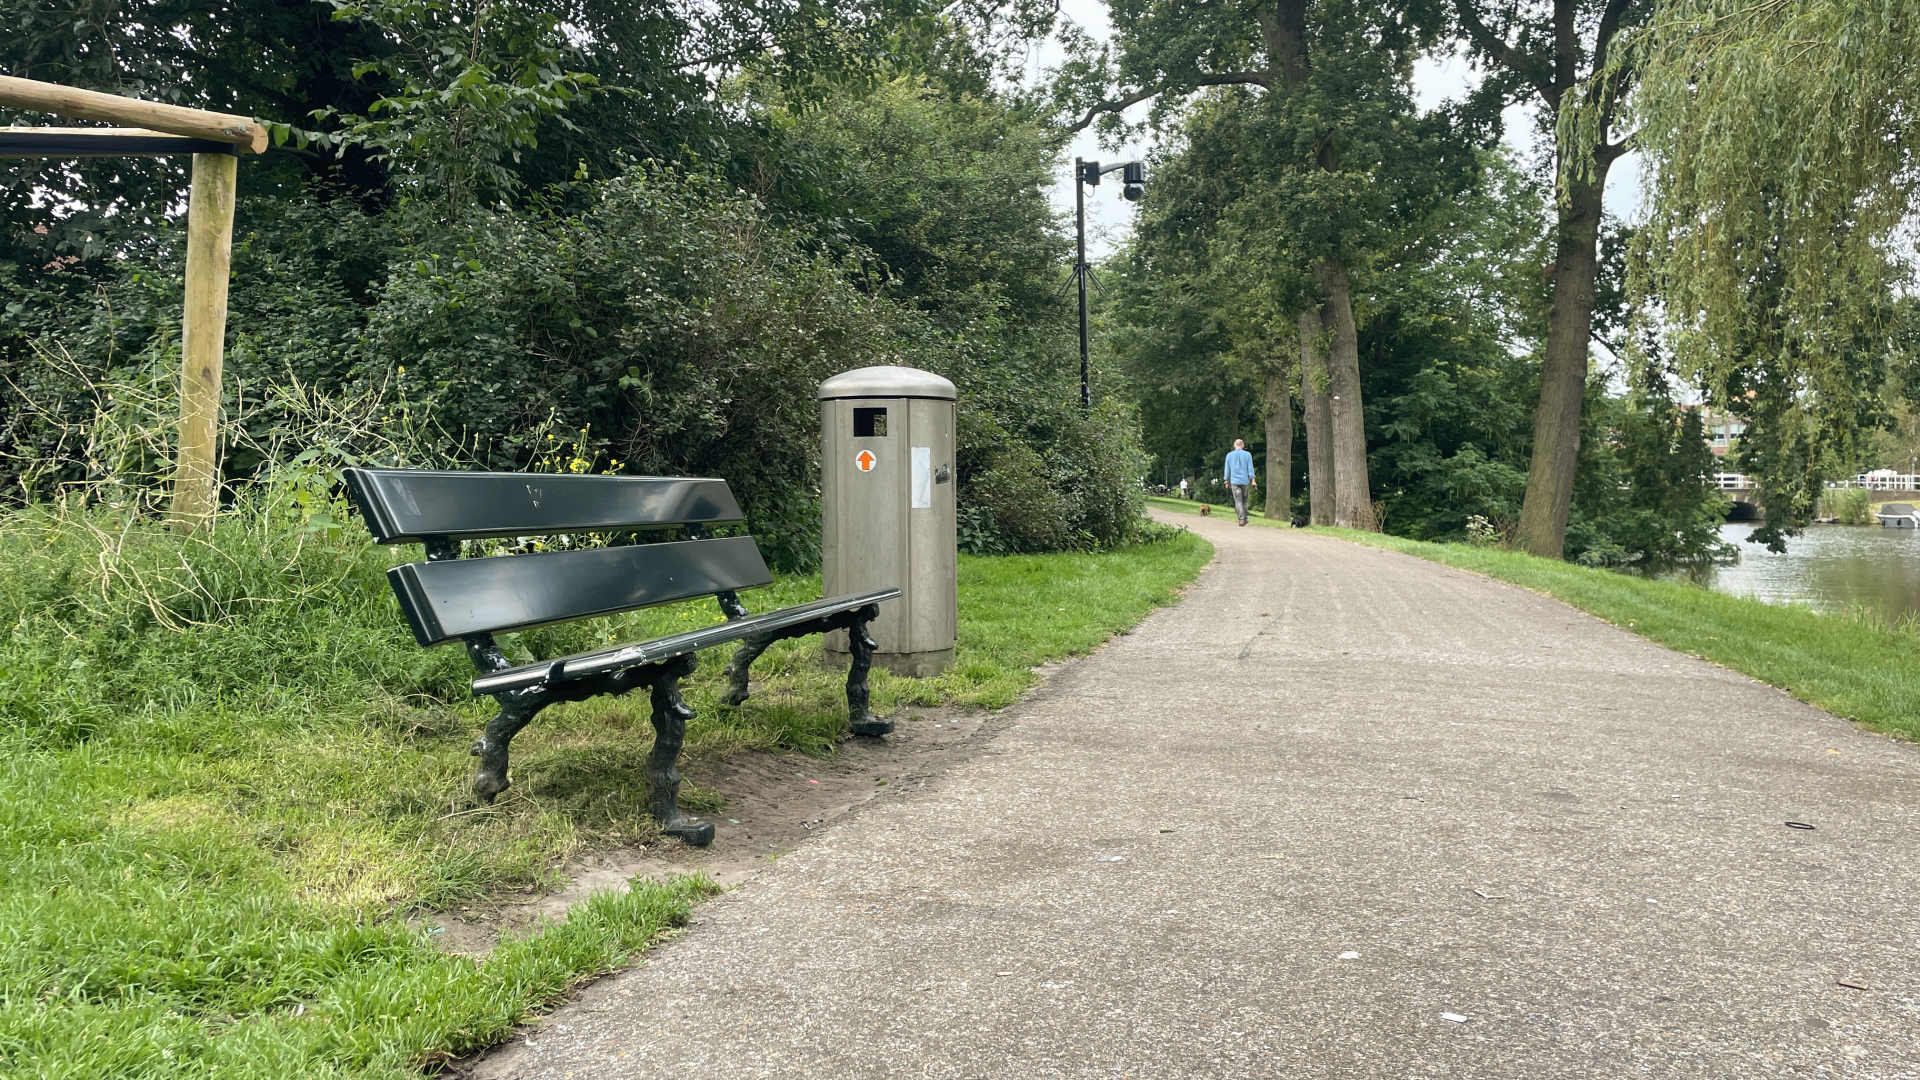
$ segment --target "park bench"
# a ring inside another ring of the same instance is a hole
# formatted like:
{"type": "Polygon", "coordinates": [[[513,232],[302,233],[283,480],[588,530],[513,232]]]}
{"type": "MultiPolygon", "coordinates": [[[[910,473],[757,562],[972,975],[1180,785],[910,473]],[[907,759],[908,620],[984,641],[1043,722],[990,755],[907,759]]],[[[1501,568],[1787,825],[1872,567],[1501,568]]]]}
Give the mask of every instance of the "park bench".
{"type": "Polygon", "coordinates": [[[374,541],[384,545],[422,543],[427,559],[390,568],[389,581],[417,641],[423,648],[460,640],[480,674],[471,684],[475,696],[493,696],[500,708],[471,752],[481,760],[472,788],[483,804],[507,789],[510,740],[548,705],[649,688],[656,739],[647,764],[652,813],[666,833],[701,847],[712,841],[713,824],[685,816],[676,804],[680,778],[676,765],[687,722],[695,715],[679,695],[678,681],[694,671],[699,650],[741,642],[726,670],[730,706],[747,700],[750,663],[776,640],[846,629],[853,658],[845,684],[853,733],[880,736],[893,728],[869,711],[867,680],[875,645],[866,632],[881,602],[901,595],[896,587],[831,598],[759,615],[748,613],[737,591],[771,584],[772,576],[751,536],[709,537],[707,528],[745,520],[725,480],[711,479],[367,469],[348,469],[346,485],[374,541]],[[515,666],[504,654],[493,635],[703,597],[714,596],[726,622],[666,637],[515,666]],[[686,538],[601,546],[560,541],[553,550],[483,555],[461,558],[464,541],[642,533],[664,531],[686,538]]]}

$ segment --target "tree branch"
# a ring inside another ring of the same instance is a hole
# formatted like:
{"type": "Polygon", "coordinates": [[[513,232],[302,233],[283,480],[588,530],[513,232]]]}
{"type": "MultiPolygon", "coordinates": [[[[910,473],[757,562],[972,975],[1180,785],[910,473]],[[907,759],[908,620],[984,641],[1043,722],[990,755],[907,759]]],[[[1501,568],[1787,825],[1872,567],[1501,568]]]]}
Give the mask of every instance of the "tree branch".
{"type": "Polygon", "coordinates": [[[1608,71],[1607,56],[1610,44],[1618,34],[1620,23],[1634,0],[1608,0],[1596,32],[1592,77],[1603,105],[1602,132],[1610,130],[1615,117],[1619,86],[1628,74],[1624,71],[1608,71]]]}
{"type": "Polygon", "coordinates": [[[1493,32],[1479,17],[1471,0],[1455,0],[1455,8],[1473,44],[1499,64],[1524,80],[1552,107],[1557,110],[1559,94],[1551,83],[1538,81],[1523,68],[1520,56],[1498,35],[1493,32]]]}
{"type": "Polygon", "coordinates": [[[1309,64],[1305,42],[1305,3],[1301,0],[1282,4],[1279,11],[1264,6],[1256,15],[1268,54],[1270,70],[1276,70],[1289,90],[1298,90],[1307,82],[1309,64]]]}
{"type": "Polygon", "coordinates": [[[1560,95],[1577,85],[1579,80],[1578,67],[1579,43],[1576,6],[1574,0],[1553,0],[1553,84],[1560,95]]]}
{"type": "Polygon", "coordinates": [[[1069,133],[1076,133],[1088,127],[1103,113],[1115,113],[1169,91],[1188,90],[1205,86],[1228,85],[1255,85],[1271,89],[1271,80],[1266,74],[1257,72],[1233,72],[1211,75],[1203,75],[1187,81],[1164,83],[1114,101],[1104,101],[1090,108],[1081,120],[1067,129],[1069,133]]]}
{"type": "Polygon", "coordinates": [[[1595,76],[1603,74],[1606,67],[1606,59],[1610,44],[1617,33],[1627,8],[1631,6],[1633,0],[1608,0],[1597,27],[1594,50],[1592,71],[1595,76]]]}

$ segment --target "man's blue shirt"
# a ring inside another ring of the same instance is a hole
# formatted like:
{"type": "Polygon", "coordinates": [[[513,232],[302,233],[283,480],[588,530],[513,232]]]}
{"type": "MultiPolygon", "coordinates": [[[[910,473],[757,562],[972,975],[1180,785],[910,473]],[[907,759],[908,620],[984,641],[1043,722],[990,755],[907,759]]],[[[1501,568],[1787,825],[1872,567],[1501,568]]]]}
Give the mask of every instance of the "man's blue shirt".
{"type": "Polygon", "coordinates": [[[1249,484],[1255,476],[1252,454],[1244,449],[1237,449],[1227,453],[1225,461],[1225,479],[1228,484],[1237,485],[1249,484]]]}

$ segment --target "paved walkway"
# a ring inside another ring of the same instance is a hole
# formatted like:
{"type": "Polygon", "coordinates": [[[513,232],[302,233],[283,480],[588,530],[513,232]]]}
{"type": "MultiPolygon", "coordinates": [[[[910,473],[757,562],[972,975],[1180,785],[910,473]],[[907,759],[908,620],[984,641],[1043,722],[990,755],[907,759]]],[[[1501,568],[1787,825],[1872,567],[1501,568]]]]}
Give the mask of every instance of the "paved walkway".
{"type": "Polygon", "coordinates": [[[1188,1078],[1920,1076],[1920,750],[1874,737],[1741,676],[1663,650],[1534,594],[1399,555],[1292,532],[1183,518],[1220,548],[1194,592],[1011,709],[984,747],[924,789],[847,816],[738,891],[703,908],[697,928],[640,968],[600,984],[482,1072],[495,1077],[1188,1078]]]}

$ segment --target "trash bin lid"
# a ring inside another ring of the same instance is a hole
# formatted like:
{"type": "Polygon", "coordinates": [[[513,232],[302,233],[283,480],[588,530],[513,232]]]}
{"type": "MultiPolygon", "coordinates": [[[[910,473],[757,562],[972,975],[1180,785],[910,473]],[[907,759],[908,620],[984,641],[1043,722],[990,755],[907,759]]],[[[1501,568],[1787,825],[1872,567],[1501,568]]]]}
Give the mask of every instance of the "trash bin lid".
{"type": "Polygon", "coordinates": [[[858,398],[928,398],[952,401],[958,400],[955,385],[947,379],[931,372],[903,366],[872,366],[848,371],[827,379],[818,387],[818,400],[858,398]]]}

